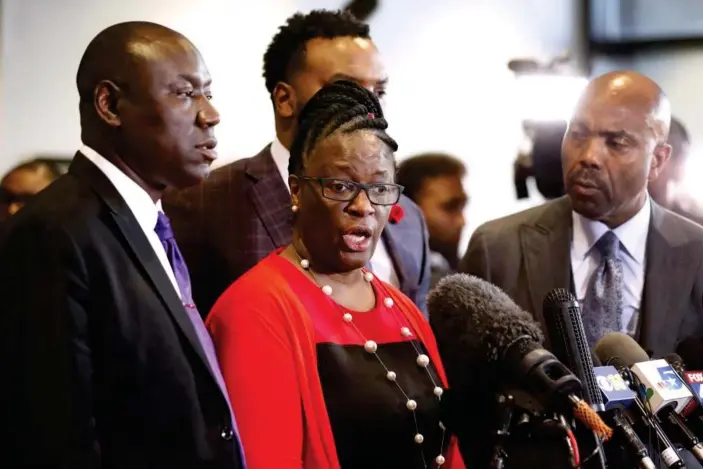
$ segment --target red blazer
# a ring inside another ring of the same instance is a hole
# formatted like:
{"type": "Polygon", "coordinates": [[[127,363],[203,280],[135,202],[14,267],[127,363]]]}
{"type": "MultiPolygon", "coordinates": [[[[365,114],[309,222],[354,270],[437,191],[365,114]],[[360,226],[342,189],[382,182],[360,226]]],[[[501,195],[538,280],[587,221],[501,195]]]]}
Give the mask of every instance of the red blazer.
{"type": "MultiPolygon", "coordinates": [[[[340,468],[333,435],[317,370],[315,333],[304,295],[297,295],[279,262],[289,262],[277,256],[279,251],[270,255],[233,284],[216,303],[206,322],[215,342],[222,371],[229,390],[231,403],[236,416],[248,469],[288,468],[323,469],[340,468]]],[[[446,387],[446,379],[431,329],[415,305],[397,289],[384,285],[426,348],[438,375],[446,387]]],[[[443,469],[464,468],[455,439],[451,438],[443,469]]]]}

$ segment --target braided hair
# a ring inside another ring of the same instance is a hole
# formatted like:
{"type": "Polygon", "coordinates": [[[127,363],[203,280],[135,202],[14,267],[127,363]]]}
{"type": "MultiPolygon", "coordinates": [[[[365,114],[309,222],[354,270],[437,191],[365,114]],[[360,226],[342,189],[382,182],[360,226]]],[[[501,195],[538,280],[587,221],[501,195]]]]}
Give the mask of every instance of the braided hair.
{"type": "Polygon", "coordinates": [[[310,155],[317,144],[324,139],[337,132],[350,133],[360,130],[370,130],[394,152],[398,149],[397,143],[386,132],[388,125],[384,117],[379,101],[375,94],[351,81],[340,80],[321,88],[304,106],[298,118],[298,128],[290,149],[289,174],[299,175],[303,172],[305,165],[305,159],[310,155]]]}

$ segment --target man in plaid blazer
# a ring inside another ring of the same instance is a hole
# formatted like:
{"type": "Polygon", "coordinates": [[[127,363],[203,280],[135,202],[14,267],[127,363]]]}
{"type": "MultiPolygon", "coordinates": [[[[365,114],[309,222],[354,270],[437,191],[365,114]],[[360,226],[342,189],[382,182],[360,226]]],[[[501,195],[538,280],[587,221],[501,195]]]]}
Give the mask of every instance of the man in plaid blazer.
{"type": "MultiPolygon", "coordinates": [[[[288,150],[293,140],[298,113],[310,97],[325,84],[340,79],[353,80],[383,97],[387,80],[379,54],[369,35],[369,27],[346,13],[317,10],[309,13],[293,15],[274,37],[264,56],[264,77],[274,105],[277,138],[256,156],[239,160],[215,170],[207,181],[200,185],[180,192],[168,194],[163,200],[164,210],[169,215],[181,250],[190,268],[194,299],[204,315],[229,285],[272,251],[291,242],[292,230],[292,215],[288,183],[288,150]]],[[[426,314],[425,300],[430,280],[430,273],[427,229],[421,211],[411,200],[403,196],[399,202],[401,217],[390,220],[371,260],[371,267],[376,275],[399,288],[426,314]]]]}

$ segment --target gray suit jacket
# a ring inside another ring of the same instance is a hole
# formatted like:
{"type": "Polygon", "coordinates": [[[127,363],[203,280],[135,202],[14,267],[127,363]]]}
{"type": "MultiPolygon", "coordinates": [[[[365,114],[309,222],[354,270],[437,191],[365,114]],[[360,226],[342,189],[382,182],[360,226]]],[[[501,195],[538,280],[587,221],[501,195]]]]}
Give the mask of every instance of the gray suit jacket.
{"type": "MultiPolygon", "coordinates": [[[[568,197],[563,197],[537,207],[486,223],[477,229],[471,238],[467,252],[460,265],[460,271],[480,277],[502,288],[520,307],[529,312],[544,325],[542,314],[542,303],[547,293],[556,288],[572,290],[570,256],[572,221],[572,209],[568,197]]],[[[645,283],[642,302],[639,341],[643,348],[658,357],[674,352],[678,343],[688,337],[703,338],[703,228],[663,208],[652,202],[652,214],[647,241],[645,283]]],[[[703,356],[700,365],[688,363],[689,368],[703,368],[703,356]]]]}

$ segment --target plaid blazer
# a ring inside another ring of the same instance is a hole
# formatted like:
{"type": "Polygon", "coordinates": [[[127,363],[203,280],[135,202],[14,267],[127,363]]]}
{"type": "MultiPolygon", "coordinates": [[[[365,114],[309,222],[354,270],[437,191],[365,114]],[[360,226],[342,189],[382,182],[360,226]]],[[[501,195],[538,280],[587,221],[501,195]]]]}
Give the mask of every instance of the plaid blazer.
{"type": "MultiPolygon", "coordinates": [[[[268,145],[256,156],[239,160],[214,170],[209,178],[200,185],[177,192],[167,192],[163,201],[164,210],[170,217],[177,241],[191,273],[194,300],[202,314],[206,314],[229,285],[274,250],[290,243],[292,234],[292,212],[290,208],[290,195],[276,167],[268,145]]],[[[427,228],[420,209],[404,195],[399,203],[403,207],[405,215],[399,223],[387,225],[382,237],[400,280],[400,289],[426,314],[426,297],[430,282],[430,271],[427,228]]]]}

